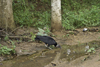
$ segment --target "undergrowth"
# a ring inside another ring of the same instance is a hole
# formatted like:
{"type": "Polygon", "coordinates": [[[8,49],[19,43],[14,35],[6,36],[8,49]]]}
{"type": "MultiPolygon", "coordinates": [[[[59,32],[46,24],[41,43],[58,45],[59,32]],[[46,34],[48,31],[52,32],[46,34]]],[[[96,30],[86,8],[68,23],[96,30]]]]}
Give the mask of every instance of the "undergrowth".
{"type": "MultiPolygon", "coordinates": [[[[38,7],[40,8],[41,6],[40,7],[36,5],[38,4],[39,5],[37,1],[33,0],[35,1],[30,0],[26,1],[28,0],[13,0],[13,5],[14,19],[16,23],[17,24],[23,26],[28,26],[41,27],[48,25],[50,25],[50,11],[39,10],[38,7]]],[[[44,7],[46,6],[41,5],[44,7]]]]}
{"type": "Polygon", "coordinates": [[[100,25],[100,18],[99,20],[100,16],[100,11],[99,7],[93,6],[92,5],[91,9],[86,9],[78,10],[77,12],[75,11],[71,11],[67,10],[67,12],[65,8],[64,12],[66,13],[62,15],[63,17],[63,22],[62,20],[63,24],[62,24],[64,28],[69,29],[73,29],[82,27],[95,26],[100,25]]]}
{"type": "Polygon", "coordinates": [[[4,46],[0,44],[0,55],[6,55],[15,54],[15,45],[12,44],[12,48],[8,48],[7,46],[4,46]]]}
{"type": "MultiPolygon", "coordinates": [[[[85,27],[92,26],[96,26],[100,25],[100,4],[98,0],[62,0],[61,3],[62,1],[61,5],[62,3],[61,9],[62,7],[62,24],[63,28],[67,29],[71,29],[72,30],[76,28],[85,27]]],[[[17,25],[18,24],[22,26],[32,26],[42,28],[45,26],[46,26],[50,27],[51,17],[51,3],[50,1],[52,0],[46,1],[48,0],[13,0],[13,7],[14,15],[14,19],[17,25]]]]}

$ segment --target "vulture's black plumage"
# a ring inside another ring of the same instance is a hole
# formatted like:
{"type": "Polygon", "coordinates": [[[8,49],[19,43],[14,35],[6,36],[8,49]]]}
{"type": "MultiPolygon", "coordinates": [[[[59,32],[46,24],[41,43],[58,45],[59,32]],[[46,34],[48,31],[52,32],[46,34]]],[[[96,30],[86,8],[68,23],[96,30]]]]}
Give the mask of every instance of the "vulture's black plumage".
{"type": "Polygon", "coordinates": [[[52,38],[48,36],[44,36],[36,35],[36,36],[35,40],[39,40],[43,42],[47,45],[49,45],[46,47],[51,48],[48,46],[53,45],[56,47],[57,47],[61,48],[61,46],[57,44],[57,42],[52,38]]]}

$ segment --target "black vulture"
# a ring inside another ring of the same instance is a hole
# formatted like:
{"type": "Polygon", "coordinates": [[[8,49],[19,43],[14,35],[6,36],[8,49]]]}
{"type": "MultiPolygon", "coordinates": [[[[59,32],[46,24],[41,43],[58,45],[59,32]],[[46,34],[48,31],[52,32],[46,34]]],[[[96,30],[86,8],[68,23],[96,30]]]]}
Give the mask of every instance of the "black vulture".
{"type": "Polygon", "coordinates": [[[57,44],[57,42],[52,38],[48,36],[44,36],[36,35],[35,41],[36,40],[38,40],[44,42],[46,47],[49,47],[47,48],[52,49],[48,46],[53,45],[56,47],[62,48],[61,47],[61,46],[57,44]]]}

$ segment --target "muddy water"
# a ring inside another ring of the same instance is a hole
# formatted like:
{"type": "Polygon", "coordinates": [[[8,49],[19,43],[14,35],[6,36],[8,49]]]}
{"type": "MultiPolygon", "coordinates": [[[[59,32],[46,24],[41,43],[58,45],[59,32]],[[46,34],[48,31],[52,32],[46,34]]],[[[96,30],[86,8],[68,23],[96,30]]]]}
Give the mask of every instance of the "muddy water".
{"type": "Polygon", "coordinates": [[[40,52],[29,56],[23,56],[17,57],[12,60],[4,61],[1,63],[0,67],[42,67],[47,64],[51,62],[54,58],[56,54],[53,50],[51,50],[47,51],[49,50],[44,50],[40,52]]]}
{"type": "Polygon", "coordinates": [[[32,55],[22,56],[17,57],[11,60],[7,60],[7,61],[0,62],[0,67],[43,67],[48,64],[52,61],[57,57],[56,54],[59,53],[60,53],[60,58],[58,59],[63,59],[63,58],[67,61],[69,62],[70,61],[85,55],[90,54],[94,51],[94,50],[89,53],[86,52],[91,48],[91,47],[96,48],[100,47],[100,42],[94,41],[93,42],[81,44],[80,42],[78,45],[71,46],[67,45],[62,45],[62,49],[58,49],[60,48],[56,49],[56,48],[52,50],[50,50],[46,49],[32,55]]]}

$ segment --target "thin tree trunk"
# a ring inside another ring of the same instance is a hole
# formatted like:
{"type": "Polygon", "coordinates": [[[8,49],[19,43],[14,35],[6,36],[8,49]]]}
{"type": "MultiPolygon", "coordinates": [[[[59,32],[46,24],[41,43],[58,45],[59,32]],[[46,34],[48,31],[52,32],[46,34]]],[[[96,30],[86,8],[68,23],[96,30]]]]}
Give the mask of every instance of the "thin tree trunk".
{"type": "Polygon", "coordinates": [[[51,16],[51,30],[52,32],[59,31],[60,31],[62,27],[61,18],[61,0],[51,0],[51,9],[52,7],[51,11],[52,9],[51,16]]]}
{"type": "Polygon", "coordinates": [[[13,30],[15,27],[14,18],[13,20],[13,15],[12,4],[12,0],[0,0],[0,28],[3,28],[7,30],[10,29],[8,30],[13,30]]]}

